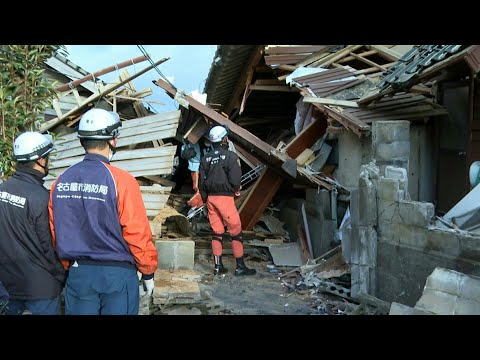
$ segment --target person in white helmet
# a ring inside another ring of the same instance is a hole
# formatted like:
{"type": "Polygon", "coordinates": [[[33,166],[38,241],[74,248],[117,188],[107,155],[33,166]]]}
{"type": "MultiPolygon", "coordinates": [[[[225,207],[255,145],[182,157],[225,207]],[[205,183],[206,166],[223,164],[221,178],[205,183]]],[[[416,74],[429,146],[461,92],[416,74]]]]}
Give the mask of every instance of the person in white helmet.
{"type": "Polygon", "coordinates": [[[228,131],[224,126],[214,126],[209,133],[209,139],[212,144],[212,150],[203,157],[200,165],[199,188],[203,202],[207,204],[209,222],[214,233],[212,237],[212,249],[214,260],[214,275],[223,274],[228,271],[224,266],[222,261],[223,241],[225,233],[225,224],[232,240],[232,248],[236,263],[235,276],[254,275],[257,270],[248,268],[244,262],[243,235],[240,217],[235,205],[234,199],[241,187],[241,179],[242,173],[240,160],[237,154],[229,150],[228,131]]]}
{"type": "Polygon", "coordinates": [[[78,136],[86,152],[84,160],[68,168],[52,185],[49,206],[51,228],[56,250],[65,267],[70,270],[65,289],[65,313],[73,315],[137,315],[139,308],[139,287],[137,269],[142,275],[142,282],[148,296],[152,295],[154,287],[154,274],[158,264],[156,249],[152,240],[152,235],[139,185],[133,176],[126,171],[110,165],[110,161],[115,153],[121,124],[118,114],[101,109],[91,109],[84,114],[79,122],[78,136]]]}
{"type": "Polygon", "coordinates": [[[24,132],[15,139],[13,148],[14,158],[17,162],[15,174],[0,186],[0,280],[10,297],[6,312],[10,315],[20,315],[27,309],[34,315],[60,315],[60,297],[65,281],[66,273],[54,251],[49,225],[48,210],[49,192],[43,185],[43,179],[48,173],[49,155],[53,149],[52,136],[35,132],[24,132]]]}

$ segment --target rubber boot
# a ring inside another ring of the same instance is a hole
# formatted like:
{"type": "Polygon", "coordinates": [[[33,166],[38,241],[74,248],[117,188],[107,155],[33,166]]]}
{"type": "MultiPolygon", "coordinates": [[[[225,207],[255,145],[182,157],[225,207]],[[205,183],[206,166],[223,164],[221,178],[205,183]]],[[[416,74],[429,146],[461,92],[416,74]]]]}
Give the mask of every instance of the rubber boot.
{"type": "Polygon", "coordinates": [[[242,257],[236,258],[236,263],[235,276],[248,276],[257,274],[255,269],[251,269],[249,268],[245,265],[243,255],[242,257]]]}
{"type": "Polygon", "coordinates": [[[224,267],[222,260],[222,256],[214,256],[214,265],[215,263],[214,270],[214,275],[222,274],[226,274],[228,271],[228,269],[224,267]]]}

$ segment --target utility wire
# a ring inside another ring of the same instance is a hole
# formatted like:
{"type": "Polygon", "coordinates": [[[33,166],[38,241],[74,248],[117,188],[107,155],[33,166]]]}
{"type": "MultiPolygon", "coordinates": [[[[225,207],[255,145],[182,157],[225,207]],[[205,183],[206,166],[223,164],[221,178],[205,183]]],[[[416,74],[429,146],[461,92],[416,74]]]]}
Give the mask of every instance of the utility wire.
{"type": "Polygon", "coordinates": [[[137,46],[143,55],[147,56],[148,60],[152,66],[153,64],[154,66],[154,68],[164,80],[177,90],[177,89],[159,69],[158,66],[154,65],[154,62],[153,61],[142,45],[137,45],[137,46]]]}

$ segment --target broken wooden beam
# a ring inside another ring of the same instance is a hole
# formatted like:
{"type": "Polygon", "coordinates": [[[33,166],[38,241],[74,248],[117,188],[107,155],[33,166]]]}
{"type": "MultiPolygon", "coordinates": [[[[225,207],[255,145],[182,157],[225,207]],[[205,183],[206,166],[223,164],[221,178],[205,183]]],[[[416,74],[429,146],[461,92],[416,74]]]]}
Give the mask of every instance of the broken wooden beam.
{"type": "MultiPolygon", "coordinates": [[[[252,146],[253,150],[264,158],[271,158],[270,153],[274,148],[251,133],[212,109],[202,104],[191,97],[185,94],[184,98],[191,106],[206,116],[219,125],[227,125],[231,134],[241,140],[242,139],[252,146]]],[[[154,83],[173,96],[177,94],[177,89],[163,80],[159,79],[154,83]]]]}
{"type": "Polygon", "coordinates": [[[358,104],[354,101],[341,100],[326,98],[317,97],[311,96],[306,96],[308,97],[304,97],[303,102],[310,103],[315,103],[319,104],[332,105],[349,107],[353,107],[358,108],[358,104]]]}
{"type": "Polygon", "coordinates": [[[265,210],[268,206],[284,179],[271,169],[267,168],[256,182],[241,207],[239,211],[243,230],[251,230],[260,218],[265,210]]]}
{"type": "Polygon", "coordinates": [[[55,118],[44,123],[40,127],[40,132],[44,132],[61,123],[69,117],[75,114],[80,110],[88,106],[88,104],[96,102],[99,99],[107,95],[137,77],[147,72],[156,66],[168,60],[170,58],[164,58],[151,65],[145,68],[137,73],[133,75],[129,78],[124,80],[119,83],[106,86],[104,90],[97,94],[93,94],[82,103],[82,104],[59,117],[55,118]]]}
{"type": "Polygon", "coordinates": [[[61,92],[66,91],[77,86],[78,85],[90,80],[94,80],[98,77],[119,69],[123,68],[130,65],[139,63],[144,61],[148,59],[148,56],[142,55],[144,56],[137,57],[106,68],[90,74],[84,77],[74,81],[68,82],[70,83],[60,85],[54,88],[55,90],[61,92]]]}
{"type": "Polygon", "coordinates": [[[319,113],[320,118],[315,120],[305,128],[286,146],[285,151],[290,157],[294,159],[298,157],[306,148],[310,148],[318,139],[324,135],[328,124],[325,117],[319,113]]]}

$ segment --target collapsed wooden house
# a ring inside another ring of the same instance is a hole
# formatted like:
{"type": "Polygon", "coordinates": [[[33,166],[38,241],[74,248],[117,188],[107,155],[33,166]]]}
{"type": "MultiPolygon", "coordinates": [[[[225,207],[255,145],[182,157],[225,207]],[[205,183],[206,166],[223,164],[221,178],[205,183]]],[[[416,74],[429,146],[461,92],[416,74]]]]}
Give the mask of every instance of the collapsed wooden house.
{"type": "Polygon", "coordinates": [[[151,89],[137,90],[131,81],[167,59],[162,59],[138,72],[133,75],[129,74],[126,66],[144,61],[148,58],[143,56],[120,63],[91,74],[58,54],[46,61],[47,69],[44,76],[59,83],[56,88],[59,93],[58,99],[54,100],[52,109],[47,109],[45,116],[46,122],[41,126],[42,131],[49,130],[55,134],[55,149],[51,155],[50,175],[45,178],[45,187],[50,188],[55,178],[71,166],[83,159],[84,151],[76,135],[75,129],[81,117],[88,109],[95,107],[117,112],[122,122],[121,133],[117,146],[118,150],[112,162],[116,166],[130,172],[139,181],[148,217],[153,218],[166,205],[172,186],[163,186],[157,183],[171,173],[177,146],[171,142],[163,142],[175,137],[181,111],[174,111],[156,114],[146,108],[142,102],[152,102],[143,98],[153,93],[151,89]],[[109,85],[104,83],[96,77],[112,71],[118,71],[118,79],[109,85]]]}
{"type": "MultiPolygon", "coordinates": [[[[439,265],[476,275],[480,267],[475,257],[480,248],[478,239],[434,228],[434,218],[446,211],[469,191],[468,168],[472,161],[477,160],[475,124],[478,63],[478,46],[434,45],[419,46],[365,45],[310,45],[266,46],[227,45],[219,46],[206,83],[207,104],[202,104],[187,96],[188,111],[182,110],[181,134],[201,132],[211,124],[227,124],[240,156],[246,165],[252,167],[259,163],[267,165],[258,181],[252,187],[240,208],[241,219],[245,229],[252,229],[270,207],[284,223],[292,240],[303,244],[304,259],[318,257],[341,241],[343,255],[352,268],[352,293],[366,292],[389,301],[393,299],[409,304],[418,297],[419,284],[439,265]],[[398,267],[407,275],[399,276],[398,267]]],[[[177,90],[160,79],[156,84],[174,97],[177,90]]]]}

